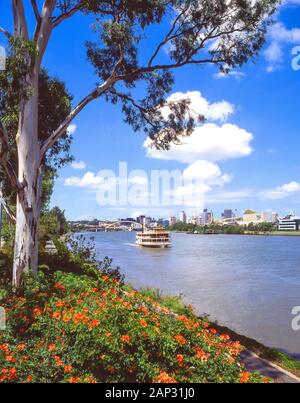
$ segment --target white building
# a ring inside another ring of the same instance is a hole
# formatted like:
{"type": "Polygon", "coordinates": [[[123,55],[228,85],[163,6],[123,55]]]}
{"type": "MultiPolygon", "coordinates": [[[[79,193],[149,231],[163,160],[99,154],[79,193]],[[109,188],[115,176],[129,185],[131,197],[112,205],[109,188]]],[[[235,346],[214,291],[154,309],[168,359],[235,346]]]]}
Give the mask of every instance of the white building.
{"type": "Polygon", "coordinates": [[[280,219],[279,218],[278,229],[280,231],[299,231],[300,229],[300,217],[292,216],[293,215],[288,215],[287,217],[280,219]]]}
{"type": "Polygon", "coordinates": [[[201,225],[208,225],[212,224],[213,220],[213,213],[207,211],[209,210],[205,209],[198,218],[198,224],[201,225]]]}

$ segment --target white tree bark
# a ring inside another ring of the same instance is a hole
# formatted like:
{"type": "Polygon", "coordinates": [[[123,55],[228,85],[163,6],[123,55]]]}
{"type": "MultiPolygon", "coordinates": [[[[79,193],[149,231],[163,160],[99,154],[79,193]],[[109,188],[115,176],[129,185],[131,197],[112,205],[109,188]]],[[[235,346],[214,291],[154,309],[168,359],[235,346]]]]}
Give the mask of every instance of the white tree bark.
{"type": "Polygon", "coordinates": [[[38,239],[37,234],[40,211],[41,175],[39,163],[40,149],[38,141],[38,68],[31,75],[27,77],[27,81],[31,89],[31,95],[29,99],[21,103],[20,110],[18,131],[16,139],[18,152],[18,180],[22,185],[22,189],[17,193],[16,226],[14,252],[13,279],[13,284],[18,287],[20,284],[22,273],[30,270],[36,273],[38,261],[38,239]]]}

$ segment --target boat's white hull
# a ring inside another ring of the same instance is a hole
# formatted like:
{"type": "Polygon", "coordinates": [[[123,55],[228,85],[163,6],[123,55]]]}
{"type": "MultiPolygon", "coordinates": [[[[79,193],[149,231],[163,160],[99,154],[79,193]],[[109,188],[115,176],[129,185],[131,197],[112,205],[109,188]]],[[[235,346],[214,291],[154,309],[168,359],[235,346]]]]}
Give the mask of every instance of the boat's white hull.
{"type": "Polygon", "coordinates": [[[171,243],[170,242],[166,243],[155,243],[151,242],[151,243],[146,242],[137,240],[136,243],[138,246],[152,248],[169,248],[171,247],[171,243]]]}

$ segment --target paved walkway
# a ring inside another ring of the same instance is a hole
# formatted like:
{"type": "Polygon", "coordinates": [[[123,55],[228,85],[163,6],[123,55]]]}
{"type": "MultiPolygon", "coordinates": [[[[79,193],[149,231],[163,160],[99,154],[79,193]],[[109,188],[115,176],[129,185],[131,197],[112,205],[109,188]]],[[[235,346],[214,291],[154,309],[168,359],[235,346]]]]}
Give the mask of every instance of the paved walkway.
{"type": "Polygon", "coordinates": [[[261,358],[249,350],[246,350],[241,353],[240,357],[242,362],[245,366],[248,371],[251,372],[257,371],[264,376],[268,377],[276,381],[283,383],[300,383],[300,379],[294,375],[272,363],[266,360],[261,358]]]}

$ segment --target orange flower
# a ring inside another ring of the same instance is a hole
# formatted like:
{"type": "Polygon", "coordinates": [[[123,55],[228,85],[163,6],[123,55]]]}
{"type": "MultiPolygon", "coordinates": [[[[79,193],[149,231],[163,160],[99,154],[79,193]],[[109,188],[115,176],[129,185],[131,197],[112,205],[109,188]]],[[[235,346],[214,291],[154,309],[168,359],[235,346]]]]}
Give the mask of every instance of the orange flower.
{"type": "Polygon", "coordinates": [[[179,366],[183,366],[184,360],[184,356],[182,354],[178,354],[176,357],[177,363],[178,361],[179,366]]]}
{"type": "Polygon", "coordinates": [[[21,343],[17,345],[17,349],[20,351],[24,350],[25,348],[25,344],[23,343],[21,343]]]}
{"type": "Polygon", "coordinates": [[[110,337],[111,335],[111,333],[110,332],[106,332],[105,335],[106,337],[110,337]]]}
{"type": "Polygon", "coordinates": [[[67,372],[65,373],[71,372],[73,368],[72,367],[71,365],[66,365],[64,368],[64,372],[67,372]]]}
{"type": "Polygon", "coordinates": [[[33,311],[34,318],[35,317],[37,317],[42,315],[42,310],[38,308],[34,308],[33,311]]]}
{"type": "Polygon", "coordinates": [[[63,301],[58,301],[55,303],[56,307],[59,307],[57,308],[62,307],[65,305],[63,301]]]}
{"type": "Polygon", "coordinates": [[[251,374],[249,372],[245,371],[241,373],[240,376],[240,382],[243,383],[248,383],[249,379],[251,374]]]}
{"type": "Polygon", "coordinates": [[[229,335],[223,334],[220,336],[220,340],[224,342],[229,341],[227,340],[231,340],[230,339],[229,335]]]}
{"type": "Polygon", "coordinates": [[[105,281],[109,279],[109,276],[105,275],[106,276],[102,276],[102,279],[105,281]]]}
{"type": "Polygon", "coordinates": [[[59,366],[63,366],[63,362],[59,356],[54,356],[54,360],[56,361],[56,365],[59,366]]]}
{"type": "Polygon", "coordinates": [[[56,311],[56,312],[53,313],[52,317],[55,319],[60,320],[61,318],[61,313],[56,311]]]}
{"type": "Polygon", "coordinates": [[[71,383],[77,383],[81,382],[81,378],[77,377],[72,377],[68,379],[68,382],[71,383]]]}
{"type": "Polygon", "coordinates": [[[32,376],[30,375],[28,375],[27,380],[28,383],[32,382],[32,376]]]}
{"type": "Polygon", "coordinates": [[[198,348],[195,348],[196,352],[195,358],[199,359],[202,362],[206,362],[208,359],[210,355],[211,354],[205,353],[202,349],[198,348]]]}
{"type": "Polygon", "coordinates": [[[167,372],[163,372],[159,374],[157,378],[157,382],[160,383],[177,383],[177,381],[166,373],[167,372]]]}
{"type": "Polygon", "coordinates": [[[144,327],[147,327],[148,325],[148,324],[145,320],[141,319],[140,321],[139,319],[139,323],[144,327]]]}
{"type": "Polygon", "coordinates": [[[75,313],[74,316],[74,323],[76,324],[80,322],[86,322],[86,318],[85,315],[84,315],[81,313],[75,313]]]}
{"type": "Polygon", "coordinates": [[[90,329],[91,328],[97,327],[100,323],[100,321],[95,319],[91,321],[89,325],[90,329]]]}
{"type": "Polygon", "coordinates": [[[55,289],[60,290],[65,290],[65,288],[62,284],[58,283],[55,283],[54,286],[55,289]]]}
{"type": "Polygon", "coordinates": [[[89,383],[97,383],[97,380],[94,378],[90,376],[84,378],[84,382],[89,383]]]}
{"type": "Polygon", "coordinates": [[[16,361],[16,359],[11,355],[7,355],[6,357],[6,361],[9,362],[15,363],[16,361]]]}
{"type": "Polygon", "coordinates": [[[68,323],[71,319],[71,316],[65,315],[63,317],[63,321],[64,323],[68,323]]]}
{"type": "Polygon", "coordinates": [[[55,345],[56,344],[50,343],[48,347],[48,350],[51,352],[55,350],[55,345]]]}
{"type": "Polygon", "coordinates": [[[185,339],[182,335],[179,334],[174,337],[177,342],[182,345],[186,344],[186,340],[185,339]]]}
{"type": "Polygon", "coordinates": [[[128,335],[122,335],[120,338],[122,342],[129,343],[130,343],[131,339],[128,335]]]}

